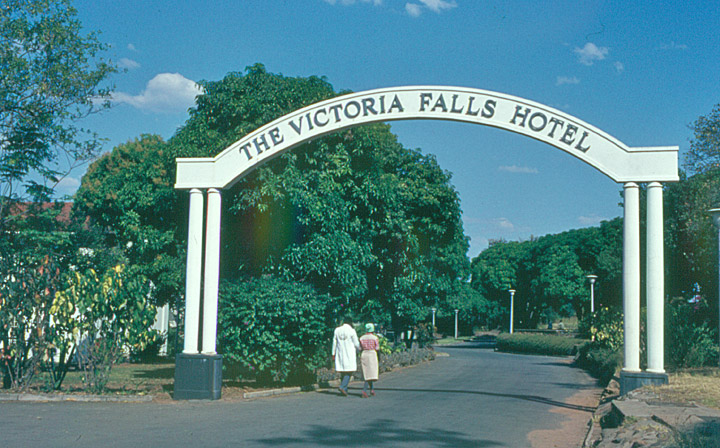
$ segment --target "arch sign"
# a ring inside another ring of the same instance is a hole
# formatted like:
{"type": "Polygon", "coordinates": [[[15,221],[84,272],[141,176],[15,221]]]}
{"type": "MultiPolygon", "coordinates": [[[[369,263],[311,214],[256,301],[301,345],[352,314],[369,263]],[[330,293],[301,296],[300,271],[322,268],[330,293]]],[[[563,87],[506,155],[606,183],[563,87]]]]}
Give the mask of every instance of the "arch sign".
{"type": "Polygon", "coordinates": [[[662,182],[678,181],[678,146],[629,147],[617,139],[581,120],[551,107],[507,94],[471,88],[436,86],[405,86],[350,93],[304,107],[268,123],[234,143],[213,158],[177,158],[176,189],[190,189],[190,211],[186,284],[185,339],[183,352],[176,360],[175,398],[220,398],[221,357],[216,352],[217,298],[219,267],[221,190],[228,188],[257,167],[292,148],[326,134],[369,123],[416,119],[449,120],[495,127],[536,139],[578,158],[624,186],[623,293],[625,342],[622,387],[625,392],[648,383],[666,382],[663,355],[663,273],[662,182]],[[647,183],[647,258],[646,262],[648,350],[647,370],[640,370],[640,274],[639,183],[647,183]],[[202,309],[202,335],[199,334],[201,305],[202,309]],[[202,384],[197,384],[198,372],[206,372],[201,376],[202,384]]]}

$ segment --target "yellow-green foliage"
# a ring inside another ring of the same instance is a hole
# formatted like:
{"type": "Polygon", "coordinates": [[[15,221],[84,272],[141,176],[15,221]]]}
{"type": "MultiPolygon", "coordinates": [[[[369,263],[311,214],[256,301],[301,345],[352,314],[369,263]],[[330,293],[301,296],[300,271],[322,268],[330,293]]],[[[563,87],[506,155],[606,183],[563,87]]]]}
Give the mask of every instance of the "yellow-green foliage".
{"type": "Polygon", "coordinates": [[[84,273],[78,272],[73,273],[66,289],[57,292],[50,311],[54,318],[57,338],[57,343],[67,343],[69,338],[80,342],[77,352],[78,358],[85,372],[87,386],[94,391],[102,391],[108,379],[111,367],[123,354],[123,348],[127,346],[139,351],[156,338],[157,334],[149,329],[153,322],[156,312],[155,307],[147,301],[149,283],[141,276],[128,274],[123,265],[117,265],[100,276],[92,268],[84,273]]]}

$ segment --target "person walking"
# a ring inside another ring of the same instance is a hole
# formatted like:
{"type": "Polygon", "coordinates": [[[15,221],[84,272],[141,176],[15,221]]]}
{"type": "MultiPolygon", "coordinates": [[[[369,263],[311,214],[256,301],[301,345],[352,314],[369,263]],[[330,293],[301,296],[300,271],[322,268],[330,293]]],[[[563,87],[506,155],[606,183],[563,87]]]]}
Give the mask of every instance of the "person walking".
{"type": "Polygon", "coordinates": [[[360,339],[360,344],[363,350],[361,356],[361,364],[365,382],[364,383],[362,395],[363,398],[368,398],[368,388],[370,395],[375,396],[374,383],[379,379],[379,366],[377,352],[379,349],[379,338],[374,334],[375,330],[374,324],[369,323],[365,325],[366,333],[360,339]]]}
{"type": "Polygon", "coordinates": [[[351,376],[357,369],[357,350],[361,349],[356,332],[352,326],[352,319],[349,317],[345,317],[342,325],[336,328],[334,334],[332,350],[336,371],[340,374],[342,378],[339,391],[343,396],[348,396],[348,387],[351,376]]]}

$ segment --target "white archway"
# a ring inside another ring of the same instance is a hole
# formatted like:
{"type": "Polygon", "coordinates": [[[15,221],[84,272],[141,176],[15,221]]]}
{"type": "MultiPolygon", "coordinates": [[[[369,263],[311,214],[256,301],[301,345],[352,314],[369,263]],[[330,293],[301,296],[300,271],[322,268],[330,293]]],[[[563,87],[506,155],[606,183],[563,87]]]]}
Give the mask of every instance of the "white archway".
{"type": "MultiPolygon", "coordinates": [[[[190,204],[186,288],[184,363],[190,368],[195,356],[215,358],[220,237],[221,192],[262,164],[302,143],[333,132],[368,123],[416,119],[451,120],[491,126],[540,140],[585,162],[624,186],[623,279],[623,296],[625,341],[623,375],[624,391],[648,382],[666,381],[663,353],[663,307],[664,287],[662,182],[678,181],[678,147],[630,147],[584,121],[545,105],[506,94],[470,88],[438,86],[403,86],[347,94],[301,108],[271,122],[242,138],[212,158],[178,158],[175,189],[190,189],[190,204]],[[648,367],[646,373],[640,370],[640,246],[639,183],[647,183],[647,246],[646,277],[647,289],[648,367]],[[199,335],[201,301],[203,306],[202,339],[199,335]],[[207,219],[203,217],[207,192],[207,219]]],[[[176,370],[176,396],[178,392],[179,358],[176,370]]],[[[198,398],[191,393],[186,398],[198,398]]]]}

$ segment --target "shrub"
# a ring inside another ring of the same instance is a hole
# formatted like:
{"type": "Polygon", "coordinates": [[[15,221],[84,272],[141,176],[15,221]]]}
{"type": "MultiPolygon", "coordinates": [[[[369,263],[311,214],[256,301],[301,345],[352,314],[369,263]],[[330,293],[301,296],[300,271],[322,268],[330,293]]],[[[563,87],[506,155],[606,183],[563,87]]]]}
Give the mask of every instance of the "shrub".
{"type": "Polygon", "coordinates": [[[608,348],[597,342],[591,342],[581,346],[576,357],[576,365],[586,370],[596,377],[603,386],[607,385],[622,365],[622,355],[619,351],[608,348]]]}
{"type": "Polygon", "coordinates": [[[603,307],[593,313],[586,316],[579,324],[578,330],[581,337],[594,341],[598,347],[606,348],[612,351],[617,351],[622,349],[624,341],[623,314],[619,309],[603,307]]]}
{"type": "Polygon", "coordinates": [[[698,367],[717,361],[718,351],[714,331],[710,329],[705,318],[708,314],[707,310],[708,306],[704,301],[696,303],[688,303],[683,297],[670,300],[665,309],[665,328],[669,330],[665,332],[665,354],[668,364],[677,368],[698,367]]]}
{"type": "Polygon", "coordinates": [[[525,353],[554,356],[566,356],[571,355],[576,352],[577,347],[586,343],[584,340],[565,336],[541,334],[503,333],[497,336],[497,350],[502,351],[520,353],[525,353]]]}
{"type": "Polygon", "coordinates": [[[91,268],[84,273],[74,272],[70,278],[66,289],[56,293],[50,312],[55,317],[57,333],[73,339],[76,334],[80,343],[76,353],[85,374],[83,379],[86,387],[93,392],[103,392],[108,381],[112,366],[125,355],[125,350],[142,351],[158,337],[158,332],[149,329],[156,315],[156,308],[148,302],[149,282],[142,276],[128,272],[123,265],[117,265],[100,276],[91,268]]]}
{"type": "Polygon", "coordinates": [[[229,362],[238,364],[241,371],[245,369],[252,371],[260,383],[313,383],[315,370],[324,365],[329,358],[334,326],[332,320],[333,302],[329,296],[317,294],[313,288],[307,284],[291,282],[268,276],[248,281],[224,282],[220,289],[218,332],[219,350],[229,362]]]}

